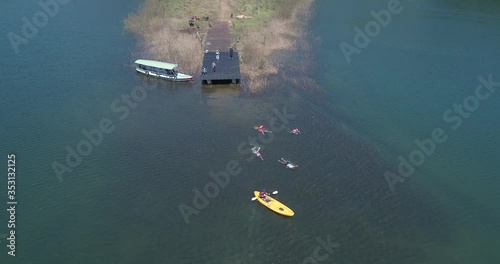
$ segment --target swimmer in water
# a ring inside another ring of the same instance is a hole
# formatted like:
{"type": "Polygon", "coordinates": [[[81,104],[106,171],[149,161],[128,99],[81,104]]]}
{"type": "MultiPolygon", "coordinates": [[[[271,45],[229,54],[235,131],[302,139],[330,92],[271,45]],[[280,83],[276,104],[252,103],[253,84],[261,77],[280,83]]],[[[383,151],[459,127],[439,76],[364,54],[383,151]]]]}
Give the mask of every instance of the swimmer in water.
{"type": "Polygon", "coordinates": [[[264,133],[272,133],[272,131],[266,130],[263,125],[259,125],[261,126],[255,126],[254,128],[260,132],[264,135],[266,134],[264,133]]]}
{"type": "Polygon", "coordinates": [[[260,147],[253,147],[252,149],[252,153],[254,154],[262,160],[263,160],[263,158],[259,151],[260,151],[260,147]]]}
{"type": "Polygon", "coordinates": [[[299,165],[294,164],[290,161],[286,160],[282,158],[281,159],[277,161],[280,162],[280,163],[285,165],[288,168],[294,170],[299,167],[297,166],[299,165]]]}
{"type": "Polygon", "coordinates": [[[290,131],[290,132],[296,135],[300,134],[301,133],[298,128],[296,128],[290,131]]]}

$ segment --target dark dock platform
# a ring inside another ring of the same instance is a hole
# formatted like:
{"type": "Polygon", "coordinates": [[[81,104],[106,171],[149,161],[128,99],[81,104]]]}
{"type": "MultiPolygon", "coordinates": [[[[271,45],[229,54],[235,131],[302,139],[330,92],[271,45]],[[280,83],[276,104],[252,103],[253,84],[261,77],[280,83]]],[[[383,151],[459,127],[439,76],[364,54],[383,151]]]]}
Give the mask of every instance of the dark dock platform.
{"type": "Polygon", "coordinates": [[[234,51],[232,60],[230,56],[229,48],[234,47],[234,42],[231,29],[232,25],[230,21],[222,21],[214,21],[212,27],[208,32],[205,44],[205,49],[209,51],[204,54],[203,63],[202,67],[206,68],[208,74],[201,74],[202,84],[231,83],[240,83],[241,76],[240,75],[240,69],[238,52],[234,51]],[[219,61],[216,60],[216,51],[219,50],[219,61]],[[212,66],[213,61],[216,65],[216,69],[214,73],[212,66]]]}
{"type": "Polygon", "coordinates": [[[233,52],[233,58],[230,58],[230,52],[219,52],[219,61],[216,60],[216,52],[211,51],[204,54],[203,65],[202,67],[206,69],[207,73],[200,76],[202,84],[225,83],[239,83],[241,78],[240,75],[240,70],[238,52],[233,52]],[[213,70],[212,65],[214,61],[216,65],[215,71],[213,70]]]}

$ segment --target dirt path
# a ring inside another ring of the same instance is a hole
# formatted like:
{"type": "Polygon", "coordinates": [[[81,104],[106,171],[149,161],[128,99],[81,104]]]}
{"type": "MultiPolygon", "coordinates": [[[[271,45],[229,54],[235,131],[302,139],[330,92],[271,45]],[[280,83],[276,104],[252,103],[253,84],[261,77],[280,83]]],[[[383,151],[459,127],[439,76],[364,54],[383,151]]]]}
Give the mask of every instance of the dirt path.
{"type": "Polygon", "coordinates": [[[229,0],[220,0],[220,21],[229,21],[232,8],[229,0]]]}
{"type": "Polygon", "coordinates": [[[230,16],[232,8],[230,4],[230,0],[220,0],[220,16],[218,20],[212,22],[212,26],[207,33],[206,42],[205,41],[206,47],[209,51],[217,51],[215,50],[224,51],[228,51],[231,46],[232,46],[233,42],[231,31],[231,27],[230,16]]]}

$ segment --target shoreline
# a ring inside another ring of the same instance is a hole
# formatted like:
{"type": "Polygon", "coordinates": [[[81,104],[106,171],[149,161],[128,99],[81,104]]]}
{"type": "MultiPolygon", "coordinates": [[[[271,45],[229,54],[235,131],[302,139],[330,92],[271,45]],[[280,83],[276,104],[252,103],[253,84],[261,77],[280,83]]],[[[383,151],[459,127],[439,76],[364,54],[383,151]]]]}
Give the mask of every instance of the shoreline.
{"type": "Polygon", "coordinates": [[[145,0],[138,10],[129,14],[124,21],[124,30],[134,35],[137,41],[138,53],[143,58],[180,64],[181,69],[188,74],[195,76],[200,72],[207,33],[213,21],[229,21],[235,49],[240,55],[240,69],[243,77],[242,82],[252,94],[261,91],[266,87],[268,78],[280,72],[282,58],[272,55],[282,51],[292,51],[297,49],[297,43],[304,38],[305,29],[311,13],[311,7],[314,0],[290,0],[279,5],[271,0],[266,1],[268,5],[259,4],[263,1],[219,0],[215,3],[202,0],[198,2],[189,1],[184,5],[176,4],[176,1],[166,0],[161,1],[145,0]],[[209,17],[208,21],[202,19],[195,21],[192,27],[188,23],[188,19],[194,16],[201,18],[209,17]],[[242,15],[252,17],[245,19],[235,18],[242,15]],[[230,19],[228,14],[234,14],[234,18],[230,19]]]}

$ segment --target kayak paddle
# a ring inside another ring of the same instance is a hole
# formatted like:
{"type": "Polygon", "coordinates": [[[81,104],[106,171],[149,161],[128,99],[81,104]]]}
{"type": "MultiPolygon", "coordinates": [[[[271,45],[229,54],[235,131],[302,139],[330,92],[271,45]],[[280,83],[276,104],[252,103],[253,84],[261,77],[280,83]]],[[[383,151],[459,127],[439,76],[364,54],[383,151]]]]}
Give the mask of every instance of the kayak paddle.
{"type": "MultiPolygon", "coordinates": [[[[273,195],[278,194],[278,193],[277,189],[276,191],[272,192],[273,195]]],[[[253,201],[257,200],[257,197],[254,197],[250,200],[253,201]]],[[[267,195],[270,195],[268,192],[267,195]]]]}

